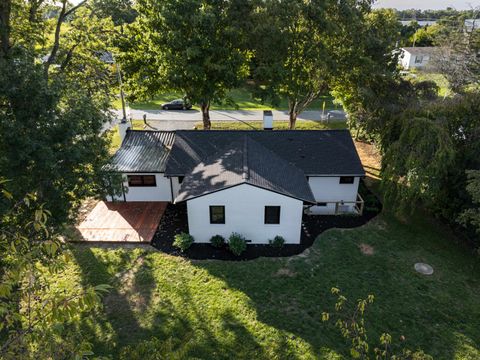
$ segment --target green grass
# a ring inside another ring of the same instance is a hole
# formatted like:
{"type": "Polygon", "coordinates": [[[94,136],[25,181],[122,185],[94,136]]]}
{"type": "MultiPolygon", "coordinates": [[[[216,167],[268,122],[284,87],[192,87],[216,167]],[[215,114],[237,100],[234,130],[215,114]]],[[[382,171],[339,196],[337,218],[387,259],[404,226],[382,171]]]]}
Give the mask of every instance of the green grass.
{"type": "MultiPolygon", "coordinates": [[[[246,88],[238,88],[230,91],[228,95],[236,104],[240,110],[263,110],[267,109],[288,110],[288,100],[283,98],[277,106],[272,106],[269,104],[262,104],[261,100],[257,98],[253,98],[252,93],[246,88]]],[[[129,106],[133,109],[156,110],[160,110],[161,104],[175,99],[182,98],[182,94],[173,92],[167,92],[156,96],[152,99],[148,101],[137,102],[129,103],[129,106]]],[[[329,96],[323,96],[314,101],[309,105],[308,109],[313,110],[322,110],[323,102],[325,102],[325,109],[328,110],[341,108],[340,106],[333,103],[333,97],[329,96]]],[[[237,110],[236,107],[229,103],[223,103],[221,104],[212,104],[211,109],[214,110],[237,110]]],[[[121,108],[121,103],[119,98],[114,103],[114,108],[121,108]]],[[[194,106],[193,108],[198,110],[198,107],[194,106]]]]}
{"type": "MultiPolygon", "coordinates": [[[[297,120],[296,125],[296,130],[315,130],[338,129],[346,129],[347,127],[346,122],[342,121],[332,121],[328,123],[316,121],[304,120],[297,120]]],[[[212,121],[212,130],[251,130],[255,129],[260,130],[264,127],[261,121],[239,122],[222,122],[212,121]]],[[[287,130],[289,127],[289,121],[274,121],[274,129],[279,130],[287,130]]],[[[201,121],[195,124],[195,128],[201,129],[203,125],[201,121]]]]}
{"type": "Polygon", "coordinates": [[[407,224],[383,214],[364,227],[348,230],[330,230],[320,235],[311,249],[300,256],[285,258],[268,258],[239,262],[217,261],[190,261],[158,252],[139,249],[106,249],[77,245],[73,251],[85,284],[111,283],[114,287],[104,301],[105,307],[89,321],[85,321],[85,330],[91,334],[96,355],[117,355],[123,347],[156,338],[160,340],[164,358],[234,359],[327,359],[348,358],[348,348],[336,329],[320,320],[323,311],[332,311],[335,299],[328,293],[331,287],[339,287],[351,301],[374,293],[376,301],[368,311],[366,320],[370,339],[377,339],[382,332],[390,332],[396,345],[402,335],[406,337],[405,345],[412,349],[421,348],[438,359],[480,359],[480,306],[480,268],[478,260],[455,242],[443,226],[432,223],[419,216],[407,224]],[[434,266],[435,272],[430,278],[417,274],[412,268],[415,262],[426,262],[434,266]],[[359,248],[360,243],[373,246],[374,255],[364,255],[359,248]]]}
{"type": "Polygon", "coordinates": [[[438,93],[439,96],[444,97],[452,96],[453,94],[449,88],[449,83],[443,74],[435,73],[431,73],[422,71],[414,72],[415,77],[409,76],[408,78],[414,81],[432,81],[436,83],[439,88],[438,93]]]}

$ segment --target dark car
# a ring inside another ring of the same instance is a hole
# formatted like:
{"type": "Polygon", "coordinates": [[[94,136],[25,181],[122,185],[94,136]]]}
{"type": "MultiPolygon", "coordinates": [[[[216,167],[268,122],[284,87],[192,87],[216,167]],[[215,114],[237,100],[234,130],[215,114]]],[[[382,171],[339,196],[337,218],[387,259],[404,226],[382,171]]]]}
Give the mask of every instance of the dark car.
{"type": "Polygon", "coordinates": [[[165,110],[188,110],[192,108],[192,105],[188,102],[187,102],[182,99],[177,99],[170,102],[162,104],[162,109],[165,110]]]}

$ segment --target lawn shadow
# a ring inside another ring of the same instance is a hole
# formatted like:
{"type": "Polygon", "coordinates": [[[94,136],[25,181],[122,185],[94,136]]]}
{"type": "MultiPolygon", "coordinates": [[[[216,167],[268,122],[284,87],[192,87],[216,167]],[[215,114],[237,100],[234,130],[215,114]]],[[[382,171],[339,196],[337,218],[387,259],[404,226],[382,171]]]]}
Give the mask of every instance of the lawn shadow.
{"type": "Polygon", "coordinates": [[[134,347],[144,340],[156,338],[163,344],[172,344],[172,351],[183,354],[185,358],[203,358],[230,359],[236,357],[239,348],[248,349],[249,354],[255,354],[256,359],[270,359],[233,311],[224,311],[215,315],[216,325],[212,328],[212,320],[208,318],[203,302],[198,301],[199,294],[186,285],[192,280],[187,276],[177,274],[181,284],[173,285],[169,276],[160,281],[157,272],[163,271],[156,264],[150,254],[156,254],[152,251],[142,250],[136,252],[132,249],[125,250],[121,246],[117,252],[111,248],[107,251],[100,249],[93,250],[90,246],[76,244],[73,248],[73,254],[81,270],[82,285],[110,284],[112,288],[102,301],[103,309],[97,311],[84,319],[81,330],[90,335],[95,355],[117,357],[124,347],[134,347]],[[172,299],[170,286],[177,286],[172,299]]]}
{"type": "Polygon", "coordinates": [[[393,349],[398,350],[400,344],[413,350],[420,348],[437,358],[452,360],[464,352],[480,355],[480,331],[474,319],[480,319],[480,312],[475,304],[480,295],[479,264],[465,264],[476,261],[470,257],[468,261],[462,259],[466,254],[455,248],[455,244],[439,242],[437,237],[442,236],[442,228],[432,229],[428,239],[417,226],[407,226],[389,218],[382,217],[358,230],[335,230],[320,236],[312,248],[300,255],[287,259],[260,259],[243,263],[235,263],[224,261],[196,261],[195,265],[206,270],[213,276],[224,281],[231,288],[246,294],[257,314],[258,320],[272,327],[301,338],[312,346],[316,356],[321,357],[323,349],[327,348],[349,357],[347,341],[341,338],[339,330],[321,321],[323,311],[333,311],[335,299],[330,293],[330,287],[339,287],[352,302],[373,292],[376,298],[375,302],[367,312],[366,321],[370,341],[376,345],[381,334],[388,331],[393,337],[393,349]],[[415,273],[412,265],[417,261],[431,262],[438,271],[431,278],[415,273]],[[362,242],[369,244],[376,250],[373,254],[362,253],[359,246],[362,242]],[[407,341],[398,340],[404,335],[407,341]]]}

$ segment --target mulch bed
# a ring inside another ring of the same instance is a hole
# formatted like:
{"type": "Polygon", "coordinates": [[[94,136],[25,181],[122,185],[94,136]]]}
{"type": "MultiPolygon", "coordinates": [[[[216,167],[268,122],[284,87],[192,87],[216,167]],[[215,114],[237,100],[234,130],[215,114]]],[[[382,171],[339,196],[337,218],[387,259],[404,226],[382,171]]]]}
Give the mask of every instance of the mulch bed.
{"type": "Polygon", "coordinates": [[[344,215],[308,215],[304,214],[302,220],[302,227],[301,240],[300,244],[287,244],[279,249],[266,244],[258,245],[248,243],[246,251],[239,256],[232,254],[227,247],[220,248],[216,248],[209,244],[201,243],[194,243],[188,250],[183,253],[177,248],[173,246],[174,236],[180,232],[184,232],[188,233],[188,226],[186,205],[182,204],[176,205],[168,204],[158,229],[152,240],[152,245],[163,252],[174,255],[196,260],[214,259],[223,260],[233,260],[237,261],[254,259],[260,257],[285,257],[299,254],[311,246],[318,235],[331,228],[353,228],[358,227],[366,223],[377,215],[381,209],[381,205],[377,198],[369,192],[364,197],[368,196],[369,200],[362,216],[344,215]]]}

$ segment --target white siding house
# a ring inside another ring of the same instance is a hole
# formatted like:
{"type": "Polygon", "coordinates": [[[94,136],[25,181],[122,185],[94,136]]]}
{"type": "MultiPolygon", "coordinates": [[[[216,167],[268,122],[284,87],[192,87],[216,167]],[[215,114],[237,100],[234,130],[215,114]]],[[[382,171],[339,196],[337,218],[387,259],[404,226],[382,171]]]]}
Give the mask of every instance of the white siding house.
{"type": "Polygon", "coordinates": [[[314,196],[318,204],[315,206],[309,207],[308,211],[312,214],[321,214],[330,215],[342,212],[354,212],[355,203],[357,199],[360,177],[334,176],[309,176],[308,181],[314,196]]]}
{"type": "Polygon", "coordinates": [[[163,173],[158,173],[154,174],[148,173],[126,173],[121,175],[123,179],[122,188],[122,194],[113,197],[109,196],[106,200],[113,201],[146,202],[145,201],[157,202],[164,201],[169,202],[173,201],[170,179],[165,177],[163,173]],[[136,184],[132,182],[132,178],[136,179],[139,177],[154,177],[156,182],[150,182],[146,184],[136,184]]]}
{"type": "Polygon", "coordinates": [[[287,244],[299,244],[301,240],[302,217],[304,213],[330,215],[362,212],[358,192],[360,179],[365,173],[348,130],[304,131],[210,131],[180,130],[175,132],[161,131],[136,131],[128,130],[120,148],[114,156],[109,171],[123,174],[123,193],[107,200],[117,201],[171,202],[175,204],[186,203],[189,231],[197,243],[208,243],[213,235],[219,235],[227,238],[234,232],[242,234],[251,243],[266,244],[277,235],[282,236],[287,244]]]}
{"type": "Polygon", "coordinates": [[[300,243],[301,223],[303,208],[303,202],[299,200],[247,184],[242,184],[230,188],[205,195],[187,201],[189,233],[194,237],[195,242],[205,243],[209,242],[211,237],[218,234],[228,238],[232,232],[240,233],[253,243],[266,244],[277,235],[284,237],[286,243],[295,244],[300,243]],[[265,224],[265,206],[280,206],[280,215],[279,224],[265,224]],[[225,224],[211,224],[209,206],[224,206],[225,224]]]}
{"type": "Polygon", "coordinates": [[[429,63],[437,48],[433,47],[406,47],[401,49],[401,56],[399,60],[401,65],[405,70],[416,69],[424,69],[429,63]]]}

